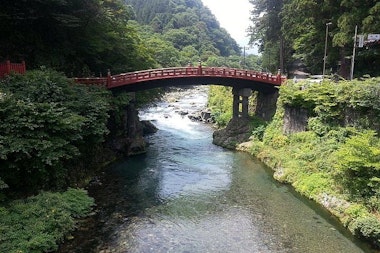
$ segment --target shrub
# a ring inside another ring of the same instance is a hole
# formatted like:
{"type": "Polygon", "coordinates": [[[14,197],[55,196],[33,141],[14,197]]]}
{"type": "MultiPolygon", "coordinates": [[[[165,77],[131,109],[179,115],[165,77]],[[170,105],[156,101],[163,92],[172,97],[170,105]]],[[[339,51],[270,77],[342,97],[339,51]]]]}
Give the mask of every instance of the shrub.
{"type": "Polygon", "coordinates": [[[315,173],[307,175],[305,175],[301,178],[297,180],[297,181],[294,185],[297,189],[300,192],[304,195],[312,199],[316,199],[319,194],[324,193],[330,188],[333,183],[331,177],[330,177],[324,173],[318,172],[320,173],[315,173]]]}
{"type": "Polygon", "coordinates": [[[313,118],[309,118],[308,123],[308,128],[315,133],[320,136],[324,136],[325,135],[329,132],[330,128],[329,126],[322,122],[320,118],[318,117],[311,117],[313,118]]]}
{"type": "Polygon", "coordinates": [[[339,180],[345,185],[347,190],[349,190],[354,197],[360,197],[368,198],[379,193],[380,183],[380,139],[376,137],[376,133],[373,131],[365,131],[349,138],[346,143],[337,150],[335,154],[336,158],[336,162],[335,167],[337,170],[336,174],[339,180]]]}
{"type": "Polygon", "coordinates": [[[376,217],[372,216],[362,216],[364,217],[360,217],[354,221],[350,224],[350,230],[356,235],[365,239],[378,247],[380,247],[380,222],[376,217]]]}
{"type": "Polygon", "coordinates": [[[59,188],[65,186],[69,169],[65,164],[84,155],[89,147],[96,145],[104,140],[104,136],[108,133],[107,124],[109,105],[109,93],[104,89],[97,87],[89,87],[75,84],[60,73],[49,70],[30,71],[23,75],[12,75],[0,82],[0,89],[4,95],[0,99],[0,117],[2,121],[0,128],[0,177],[14,191],[34,191],[40,189],[59,188]]]}
{"type": "Polygon", "coordinates": [[[267,124],[268,123],[263,120],[255,116],[252,118],[251,125],[251,129],[253,129],[251,135],[256,139],[262,141],[263,139],[264,133],[266,129],[267,124]]]}
{"type": "Polygon", "coordinates": [[[230,87],[216,86],[210,86],[208,100],[208,107],[211,109],[212,115],[216,122],[219,127],[221,127],[226,126],[232,117],[232,91],[230,87]]]}
{"type": "Polygon", "coordinates": [[[62,241],[67,233],[75,228],[74,217],[82,217],[88,214],[94,203],[93,199],[88,197],[86,191],[75,189],[69,189],[68,191],[61,193],[44,192],[36,196],[23,200],[17,200],[12,202],[6,207],[0,207],[0,252],[13,252],[17,253],[28,252],[32,252],[36,253],[57,250],[57,243],[62,241]]]}

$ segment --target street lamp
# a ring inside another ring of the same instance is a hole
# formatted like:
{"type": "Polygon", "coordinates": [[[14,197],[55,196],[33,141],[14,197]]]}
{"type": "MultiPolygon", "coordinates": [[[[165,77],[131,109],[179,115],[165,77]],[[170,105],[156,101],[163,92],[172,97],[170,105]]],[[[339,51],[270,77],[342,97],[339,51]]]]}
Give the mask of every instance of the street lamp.
{"type": "Polygon", "coordinates": [[[327,56],[327,46],[328,34],[328,30],[329,26],[333,23],[332,22],[328,22],[327,24],[326,22],[326,27],[325,42],[325,49],[324,51],[323,66],[322,79],[324,79],[325,73],[326,60],[327,56]]]}

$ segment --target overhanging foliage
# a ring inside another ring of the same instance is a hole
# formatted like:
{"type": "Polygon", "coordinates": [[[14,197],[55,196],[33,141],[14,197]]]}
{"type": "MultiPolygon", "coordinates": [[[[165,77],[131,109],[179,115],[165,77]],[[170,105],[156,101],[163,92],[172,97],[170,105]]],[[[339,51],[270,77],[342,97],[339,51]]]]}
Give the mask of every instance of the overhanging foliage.
{"type": "Polygon", "coordinates": [[[13,190],[30,191],[36,189],[65,186],[69,168],[65,165],[68,161],[79,158],[86,153],[86,147],[100,144],[108,132],[106,125],[108,117],[109,103],[109,94],[104,88],[80,86],[74,83],[57,72],[47,70],[43,71],[33,71],[23,75],[13,75],[0,82],[0,90],[2,95],[0,99],[0,176],[13,190]]]}

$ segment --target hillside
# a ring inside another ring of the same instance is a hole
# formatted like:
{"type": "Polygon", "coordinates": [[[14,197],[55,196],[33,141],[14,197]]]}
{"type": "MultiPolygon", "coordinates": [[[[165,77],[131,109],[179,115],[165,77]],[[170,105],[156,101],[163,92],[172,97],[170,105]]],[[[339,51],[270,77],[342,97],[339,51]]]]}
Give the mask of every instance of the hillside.
{"type": "Polygon", "coordinates": [[[155,33],[162,35],[165,39],[173,43],[174,47],[179,50],[188,49],[191,47],[200,55],[212,55],[229,56],[235,54],[240,54],[241,50],[235,40],[230,36],[226,30],[220,27],[219,23],[209,9],[202,4],[201,0],[126,0],[126,3],[131,5],[135,14],[135,19],[142,24],[149,25],[155,33]]]}

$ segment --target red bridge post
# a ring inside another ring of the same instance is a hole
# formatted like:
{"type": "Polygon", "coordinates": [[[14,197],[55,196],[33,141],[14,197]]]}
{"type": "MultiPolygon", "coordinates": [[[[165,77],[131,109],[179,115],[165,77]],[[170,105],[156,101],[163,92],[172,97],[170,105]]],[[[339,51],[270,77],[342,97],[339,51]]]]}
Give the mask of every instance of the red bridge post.
{"type": "Polygon", "coordinates": [[[109,87],[111,84],[111,72],[109,68],[107,71],[107,76],[106,87],[109,87]]]}
{"type": "Polygon", "coordinates": [[[22,73],[23,75],[26,71],[26,65],[25,60],[22,60],[22,73]]]}
{"type": "Polygon", "coordinates": [[[6,63],[6,73],[9,74],[10,74],[11,70],[11,64],[10,60],[7,60],[6,63]]]}

